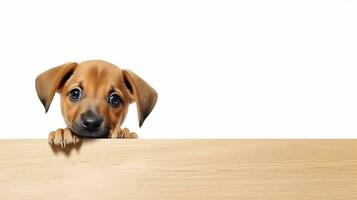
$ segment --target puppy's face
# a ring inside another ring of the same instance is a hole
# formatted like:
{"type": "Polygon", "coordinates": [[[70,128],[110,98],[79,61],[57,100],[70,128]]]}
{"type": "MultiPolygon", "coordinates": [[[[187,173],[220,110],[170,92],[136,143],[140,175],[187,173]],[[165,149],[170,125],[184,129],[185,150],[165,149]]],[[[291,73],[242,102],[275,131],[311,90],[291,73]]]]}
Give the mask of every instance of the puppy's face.
{"type": "Polygon", "coordinates": [[[53,96],[56,91],[60,93],[61,97],[61,109],[66,125],[76,134],[85,137],[106,137],[112,128],[119,127],[123,122],[127,113],[129,104],[133,102],[137,103],[139,122],[140,127],[154,106],[157,98],[157,93],[144,81],[132,72],[126,70],[122,70],[110,63],[102,61],[89,61],[78,64],[74,63],[70,63],[48,70],[37,77],[36,82],[36,88],[40,99],[44,105],[47,112],[53,96]]]}
{"type": "Polygon", "coordinates": [[[102,137],[106,136],[111,128],[121,125],[127,113],[128,106],[133,100],[129,93],[129,90],[125,83],[123,71],[116,67],[106,63],[96,63],[91,62],[78,65],[69,79],[65,83],[63,87],[60,91],[61,95],[61,109],[66,123],[72,130],[74,132],[82,136],[93,137],[102,137]]]}

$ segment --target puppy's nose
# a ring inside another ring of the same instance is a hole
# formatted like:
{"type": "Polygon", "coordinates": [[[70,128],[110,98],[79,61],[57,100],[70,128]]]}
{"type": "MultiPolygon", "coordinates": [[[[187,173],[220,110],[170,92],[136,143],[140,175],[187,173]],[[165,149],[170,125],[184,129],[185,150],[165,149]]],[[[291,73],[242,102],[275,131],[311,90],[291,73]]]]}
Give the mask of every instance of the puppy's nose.
{"type": "Polygon", "coordinates": [[[81,115],[82,126],[87,129],[96,129],[100,127],[103,121],[103,117],[100,116],[91,111],[88,111],[82,114],[81,115]]]}

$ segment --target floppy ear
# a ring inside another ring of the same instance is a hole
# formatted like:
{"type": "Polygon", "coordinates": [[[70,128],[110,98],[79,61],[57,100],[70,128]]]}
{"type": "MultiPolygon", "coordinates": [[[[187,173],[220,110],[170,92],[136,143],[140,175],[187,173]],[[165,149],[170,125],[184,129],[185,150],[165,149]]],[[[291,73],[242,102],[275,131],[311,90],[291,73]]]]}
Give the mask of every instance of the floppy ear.
{"type": "Polygon", "coordinates": [[[156,103],[158,96],[157,92],[148,84],[136,74],[129,70],[123,70],[124,74],[124,82],[129,92],[132,99],[132,100],[136,101],[139,123],[139,127],[141,127],[144,121],[149,114],[150,114],[156,103]]]}
{"type": "Polygon", "coordinates": [[[35,80],[37,94],[44,107],[46,112],[47,112],[49,108],[53,98],[56,91],[62,87],[65,82],[70,76],[73,72],[78,63],[71,62],[52,68],[44,72],[37,76],[36,81],[35,80]]]}

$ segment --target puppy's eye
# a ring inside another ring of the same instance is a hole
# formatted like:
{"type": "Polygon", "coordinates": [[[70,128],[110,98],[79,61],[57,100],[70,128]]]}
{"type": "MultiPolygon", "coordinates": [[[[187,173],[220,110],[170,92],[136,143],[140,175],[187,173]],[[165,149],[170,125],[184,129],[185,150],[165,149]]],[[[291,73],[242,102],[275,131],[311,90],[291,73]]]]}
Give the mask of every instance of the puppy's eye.
{"type": "Polygon", "coordinates": [[[74,102],[79,100],[81,98],[82,94],[82,92],[80,88],[76,88],[72,89],[69,93],[69,96],[70,100],[74,102]]]}
{"type": "Polygon", "coordinates": [[[113,107],[117,107],[120,106],[121,102],[122,102],[120,96],[116,93],[111,93],[109,96],[108,101],[113,107]]]}

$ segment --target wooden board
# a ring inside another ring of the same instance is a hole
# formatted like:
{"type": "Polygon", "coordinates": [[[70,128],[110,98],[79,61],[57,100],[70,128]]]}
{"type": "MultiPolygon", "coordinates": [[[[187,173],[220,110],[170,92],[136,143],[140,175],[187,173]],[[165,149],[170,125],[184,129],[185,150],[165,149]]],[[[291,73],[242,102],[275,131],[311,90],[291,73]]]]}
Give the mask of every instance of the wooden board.
{"type": "Polygon", "coordinates": [[[304,199],[324,200],[329,199],[357,199],[357,140],[107,140],[97,140],[85,141],[78,150],[74,150],[68,155],[61,152],[54,153],[48,145],[46,140],[0,140],[0,199],[4,200],[41,199],[59,199],[63,200],[74,199],[110,199],[114,200],[123,199],[171,199],[175,200],[212,199],[267,199],[271,200],[304,199]]]}

